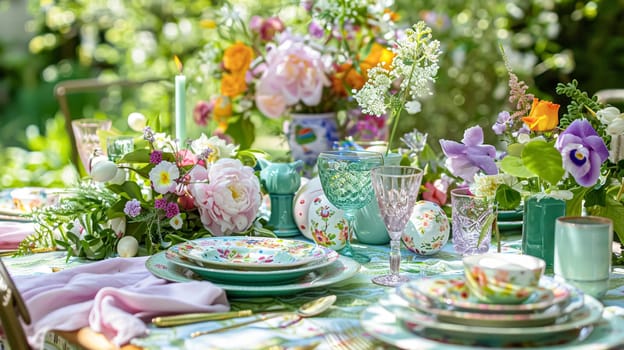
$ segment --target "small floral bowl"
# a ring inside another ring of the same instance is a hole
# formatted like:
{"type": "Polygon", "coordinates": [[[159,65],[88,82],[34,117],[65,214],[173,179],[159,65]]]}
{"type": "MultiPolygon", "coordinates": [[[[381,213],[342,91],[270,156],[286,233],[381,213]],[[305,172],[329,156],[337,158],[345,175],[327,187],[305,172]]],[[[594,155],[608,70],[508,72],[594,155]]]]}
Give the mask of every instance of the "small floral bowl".
{"type": "Polygon", "coordinates": [[[545,268],[544,260],[528,255],[510,254],[491,253],[487,254],[467,256],[463,258],[465,276],[468,288],[480,301],[492,304],[517,304],[524,301],[535,292],[545,268]]]}

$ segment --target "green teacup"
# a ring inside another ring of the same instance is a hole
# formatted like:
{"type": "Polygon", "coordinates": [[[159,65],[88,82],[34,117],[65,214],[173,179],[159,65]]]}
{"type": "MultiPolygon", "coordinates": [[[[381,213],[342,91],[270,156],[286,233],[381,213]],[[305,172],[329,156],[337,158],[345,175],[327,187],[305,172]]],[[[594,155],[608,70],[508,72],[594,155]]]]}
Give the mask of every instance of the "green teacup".
{"type": "Polygon", "coordinates": [[[527,255],[492,253],[468,256],[463,258],[465,276],[468,288],[479,300],[485,303],[504,304],[518,304],[523,302],[535,292],[545,268],[544,260],[527,255]]]}

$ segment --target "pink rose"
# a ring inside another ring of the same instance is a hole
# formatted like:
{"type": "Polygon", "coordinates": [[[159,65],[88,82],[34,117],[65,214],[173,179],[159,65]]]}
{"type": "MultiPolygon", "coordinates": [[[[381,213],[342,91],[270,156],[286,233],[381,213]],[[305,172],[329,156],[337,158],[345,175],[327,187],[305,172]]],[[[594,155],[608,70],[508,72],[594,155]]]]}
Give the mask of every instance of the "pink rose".
{"type": "Polygon", "coordinates": [[[203,101],[198,101],[193,111],[193,116],[195,123],[201,126],[206,126],[210,118],[211,113],[214,108],[215,101],[213,100],[209,102],[203,101]]]}
{"type": "MultiPolygon", "coordinates": [[[[289,38],[276,47],[272,47],[266,55],[267,66],[262,75],[257,88],[259,97],[255,99],[262,111],[261,105],[275,107],[271,109],[267,108],[272,113],[277,110],[276,106],[282,107],[284,103],[288,106],[293,106],[301,102],[309,106],[315,106],[320,103],[324,87],[330,85],[325,69],[320,52],[293,38],[289,38]],[[279,100],[276,96],[281,96],[283,101],[279,100]]],[[[275,115],[275,112],[267,115],[275,115]]]]}
{"type": "MultiPolygon", "coordinates": [[[[213,234],[219,236],[246,231],[253,223],[259,210],[261,199],[259,182],[252,168],[244,165],[237,159],[223,158],[214,163],[207,171],[208,183],[190,183],[189,189],[199,210],[202,223],[213,234]]],[[[201,169],[195,175],[201,176],[201,169]]]]}
{"type": "Polygon", "coordinates": [[[273,88],[273,85],[267,81],[262,81],[261,79],[256,89],[255,101],[258,108],[265,116],[272,118],[279,118],[283,116],[286,111],[287,107],[286,101],[277,89],[273,88]]]}
{"type": "Polygon", "coordinates": [[[428,201],[433,202],[441,206],[445,205],[447,201],[447,195],[448,183],[441,179],[436,179],[433,184],[429,182],[425,183],[426,190],[422,194],[423,199],[428,201]]]}
{"type": "Polygon", "coordinates": [[[179,166],[187,166],[196,164],[198,160],[197,156],[195,156],[191,151],[184,149],[186,150],[181,150],[177,152],[177,157],[179,166]]]}

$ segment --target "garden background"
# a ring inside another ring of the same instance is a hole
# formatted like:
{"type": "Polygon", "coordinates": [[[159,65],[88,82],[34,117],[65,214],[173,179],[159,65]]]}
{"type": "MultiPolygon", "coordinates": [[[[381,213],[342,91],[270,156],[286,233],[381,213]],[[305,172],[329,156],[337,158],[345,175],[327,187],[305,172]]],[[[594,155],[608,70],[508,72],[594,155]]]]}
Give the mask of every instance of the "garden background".
{"type": "MultiPolygon", "coordinates": [[[[206,46],[219,45],[219,31],[229,28],[207,28],[202,22],[214,18],[223,7],[222,1],[150,0],[0,0],[0,165],[0,188],[24,186],[66,187],[76,181],[78,173],[70,161],[71,145],[65,130],[64,117],[54,96],[54,87],[58,82],[73,79],[96,78],[113,81],[121,79],[137,80],[159,78],[165,81],[134,88],[113,87],[98,93],[79,93],[68,96],[72,118],[93,117],[114,119],[115,128],[126,131],[125,121],[128,114],[137,111],[149,117],[158,116],[165,127],[170,127],[173,110],[173,76],[177,73],[172,57],[178,55],[185,64],[185,74],[192,76],[188,90],[189,114],[195,101],[208,100],[215,89],[214,82],[203,80],[198,72],[206,46]]],[[[400,16],[399,22],[407,24],[423,19],[433,28],[433,36],[441,41],[443,54],[434,95],[423,103],[422,112],[401,120],[399,134],[416,129],[429,133],[430,146],[439,151],[438,138],[459,139],[466,127],[478,124],[484,128],[489,144],[497,140],[490,127],[507,104],[507,73],[499,48],[504,47],[513,71],[531,87],[530,91],[539,97],[557,102],[562,98],[555,93],[557,83],[578,79],[581,88],[591,94],[603,89],[624,88],[624,0],[575,1],[571,0],[397,0],[394,9],[400,16]]],[[[310,19],[297,1],[230,1],[232,14],[247,18],[252,14],[264,16],[279,15],[288,26],[306,26],[310,19]]],[[[280,127],[276,125],[261,125],[260,119],[254,121],[257,135],[279,135],[280,127]]],[[[189,131],[190,138],[210,130],[206,128],[193,127],[189,131]]]]}

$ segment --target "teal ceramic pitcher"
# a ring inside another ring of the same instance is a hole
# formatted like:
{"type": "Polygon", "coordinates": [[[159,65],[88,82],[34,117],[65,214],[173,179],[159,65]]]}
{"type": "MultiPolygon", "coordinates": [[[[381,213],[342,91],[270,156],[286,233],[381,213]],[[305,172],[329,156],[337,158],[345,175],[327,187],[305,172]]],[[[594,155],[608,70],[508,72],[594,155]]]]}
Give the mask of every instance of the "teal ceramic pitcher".
{"type": "Polygon", "coordinates": [[[291,163],[273,163],[264,159],[259,158],[258,162],[261,168],[260,175],[261,183],[269,194],[271,205],[271,215],[268,224],[273,230],[278,237],[288,237],[297,235],[300,233],[294,220],[292,211],[294,194],[300,186],[301,180],[299,170],[303,165],[303,161],[299,160],[291,163]]]}

